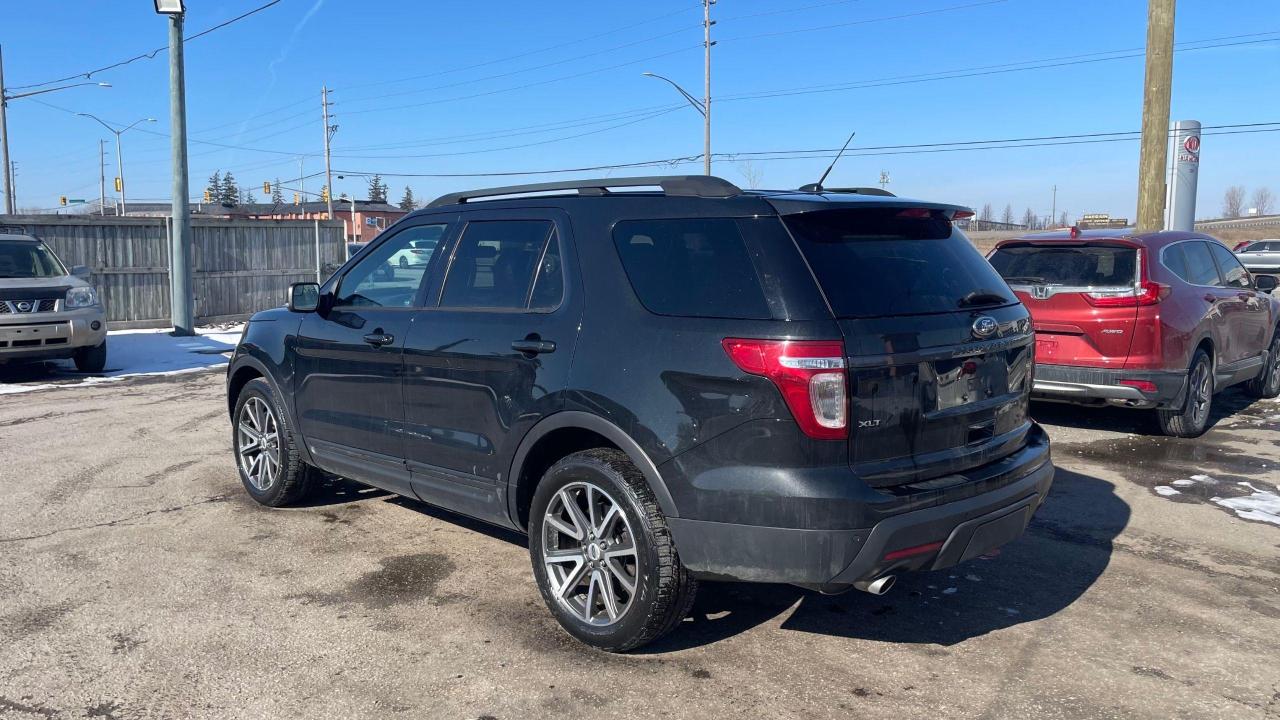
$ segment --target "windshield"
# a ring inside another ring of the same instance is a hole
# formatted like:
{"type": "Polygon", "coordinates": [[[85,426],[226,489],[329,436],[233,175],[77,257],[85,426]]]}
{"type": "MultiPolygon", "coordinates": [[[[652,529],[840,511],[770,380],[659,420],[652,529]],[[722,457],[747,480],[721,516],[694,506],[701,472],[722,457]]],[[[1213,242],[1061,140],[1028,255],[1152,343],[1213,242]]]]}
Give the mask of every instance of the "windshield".
{"type": "Polygon", "coordinates": [[[1042,284],[1075,287],[1110,287],[1133,285],[1136,275],[1136,249],[1127,246],[1079,245],[1038,245],[1016,245],[1000,248],[990,258],[991,263],[1010,285],[1042,284]]]}
{"type": "Polygon", "coordinates": [[[44,278],[66,276],[67,272],[57,258],[42,243],[26,241],[10,241],[0,240],[0,278],[44,278]]]}
{"type": "Polygon", "coordinates": [[[970,242],[940,210],[895,207],[825,210],[784,217],[835,313],[840,317],[861,318],[939,313],[1001,306],[1017,302],[1005,283],[970,242]]]}

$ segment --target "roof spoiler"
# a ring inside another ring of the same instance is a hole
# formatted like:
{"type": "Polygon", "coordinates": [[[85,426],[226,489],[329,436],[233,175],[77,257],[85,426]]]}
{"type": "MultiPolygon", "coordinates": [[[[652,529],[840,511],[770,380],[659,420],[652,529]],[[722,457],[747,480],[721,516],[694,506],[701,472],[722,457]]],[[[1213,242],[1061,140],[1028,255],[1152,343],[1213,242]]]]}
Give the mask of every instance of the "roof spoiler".
{"type": "Polygon", "coordinates": [[[549,182],[479,189],[447,194],[437,198],[426,206],[432,208],[469,202],[477,199],[562,191],[576,191],[578,195],[600,196],[609,194],[611,188],[640,187],[660,187],[667,196],[718,198],[728,198],[740,195],[743,191],[735,185],[719,177],[700,175],[660,176],[592,179],[549,182]]]}
{"type": "Polygon", "coordinates": [[[799,190],[803,192],[842,193],[879,196],[896,197],[895,194],[881,188],[869,187],[827,188],[812,183],[801,186],[799,190]]]}

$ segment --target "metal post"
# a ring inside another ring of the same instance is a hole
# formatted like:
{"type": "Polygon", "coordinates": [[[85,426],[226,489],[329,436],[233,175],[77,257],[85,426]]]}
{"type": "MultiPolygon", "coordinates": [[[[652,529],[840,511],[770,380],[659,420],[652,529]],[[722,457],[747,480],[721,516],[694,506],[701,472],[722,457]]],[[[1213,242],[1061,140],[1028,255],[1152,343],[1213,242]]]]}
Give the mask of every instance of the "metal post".
{"type": "Polygon", "coordinates": [[[1201,141],[1201,122],[1191,120],[1175,122],[1173,133],[1173,144],[1174,168],[1171,181],[1169,219],[1167,230],[1191,231],[1194,229],[1201,141]]]}
{"type": "Polygon", "coordinates": [[[299,156],[298,160],[299,162],[299,197],[305,204],[306,200],[305,187],[304,164],[305,156],[299,156]]]}
{"type": "Polygon", "coordinates": [[[325,175],[325,179],[327,191],[327,219],[333,219],[333,190],[330,157],[330,148],[331,132],[329,120],[327,93],[327,86],[322,86],[322,98],[324,141],[325,175]]]}
{"type": "Polygon", "coordinates": [[[2,170],[5,192],[5,214],[15,214],[15,207],[16,203],[9,154],[7,120],[7,99],[5,95],[3,76],[3,61],[2,52],[0,52],[0,170],[2,170]]]}
{"type": "Polygon", "coordinates": [[[316,280],[317,283],[322,283],[321,248],[321,239],[319,219],[314,219],[315,246],[316,280]]]}
{"type": "Polygon", "coordinates": [[[1056,196],[1057,188],[1055,183],[1052,189],[1053,196],[1051,213],[1047,227],[1053,227],[1057,220],[1056,201],[1056,196]]]}
{"type": "Polygon", "coordinates": [[[105,141],[99,138],[100,174],[100,207],[99,211],[100,215],[105,216],[105,154],[104,147],[105,141]]]}
{"type": "Polygon", "coordinates": [[[191,259],[189,251],[190,225],[185,102],[185,87],[183,49],[183,15],[173,13],[170,17],[169,39],[172,155],[172,220],[171,247],[171,312],[175,336],[195,335],[191,259]]]}
{"type": "Polygon", "coordinates": [[[1174,34],[1175,0],[1148,0],[1148,19],[1142,129],[1138,195],[1137,228],[1139,232],[1149,232],[1161,230],[1164,224],[1165,166],[1167,155],[1172,74],[1172,57],[1174,34]]]}
{"type": "Polygon", "coordinates": [[[353,195],[350,199],[351,207],[352,240],[359,242],[362,234],[358,225],[357,226],[356,211],[356,201],[353,195]]]}
{"type": "Polygon", "coordinates": [[[124,216],[127,212],[127,205],[125,191],[125,185],[123,172],[122,149],[121,137],[124,131],[114,131],[116,136],[117,154],[118,178],[120,183],[119,190],[120,203],[117,215],[124,216]]]}
{"type": "Polygon", "coordinates": [[[710,31],[712,23],[710,16],[710,7],[714,0],[703,0],[704,10],[704,96],[703,100],[704,120],[704,175],[712,175],[711,166],[711,48],[713,44],[710,38],[710,31]]]}

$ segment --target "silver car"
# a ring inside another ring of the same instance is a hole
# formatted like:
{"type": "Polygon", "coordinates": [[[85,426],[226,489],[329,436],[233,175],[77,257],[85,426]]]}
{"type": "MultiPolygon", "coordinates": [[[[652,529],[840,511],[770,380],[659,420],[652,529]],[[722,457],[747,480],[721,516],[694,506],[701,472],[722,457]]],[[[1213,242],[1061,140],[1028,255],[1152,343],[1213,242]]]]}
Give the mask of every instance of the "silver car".
{"type": "Polygon", "coordinates": [[[1253,242],[1234,254],[1248,270],[1255,273],[1275,274],[1280,271],[1280,239],[1266,239],[1253,242]]]}
{"type": "Polygon", "coordinates": [[[96,291],[84,278],[89,275],[87,267],[78,266],[69,271],[57,256],[38,239],[24,235],[0,233],[0,363],[16,360],[74,359],[77,369],[83,372],[97,373],[104,369],[107,356],[107,333],[104,309],[96,291]]]}

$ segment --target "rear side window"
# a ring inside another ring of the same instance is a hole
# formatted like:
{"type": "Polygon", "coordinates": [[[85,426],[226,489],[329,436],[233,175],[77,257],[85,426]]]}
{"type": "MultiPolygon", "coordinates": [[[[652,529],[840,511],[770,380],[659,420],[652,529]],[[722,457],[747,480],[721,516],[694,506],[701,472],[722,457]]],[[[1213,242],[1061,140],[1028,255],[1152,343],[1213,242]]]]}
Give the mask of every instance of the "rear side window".
{"type": "Polygon", "coordinates": [[[1011,303],[1015,300],[1001,278],[961,232],[955,231],[941,211],[881,207],[861,209],[828,210],[792,215],[784,218],[837,316],[858,318],[935,313],[1011,303]]]}
{"type": "Polygon", "coordinates": [[[1176,249],[1180,249],[1182,257],[1181,267],[1170,265],[1166,260],[1166,265],[1176,274],[1185,281],[1194,285],[1209,286],[1217,286],[1221,284],[1217,269],[1207,245],[1203,242],[1183,242],[1169,247],[1166,251],[1166,257],[1176,249]]]}
{"type": "Polygon", "coordinates": [[[1038,245],[1015,245],[999,249],[990,258],[991,264],[1009,284],[1041,284],[1074,287],[1114,287],[1131,285],[1135,282],[1137,254],[1135,248],[1114,246],[1038,245]]]}
{"type": "Polygon", "coordinates": [[[613,231],[614,241],[629,280],[641,303],[652,312],[663,315],[744,319],[768,319],[772,317],[757,274],[736,220],[717,218],[704,219],[667,219],[618,222],[613,231]]]}
{"type": "Polygon", "coordinates": [[[553,222],[539,220],[517,221],[475,221],[468,223],[455,251],[448,272],[440,304],[444,307],[520,309],[528,308],[531,294],[538,295],[537,303],[558,304],[561,286],[558,249],[552,268],[547,268],[545,255],[549,243],[556,245],[553,222]],[[534,285],[535,275],[544,287],[540,295],[534,285]]]}

